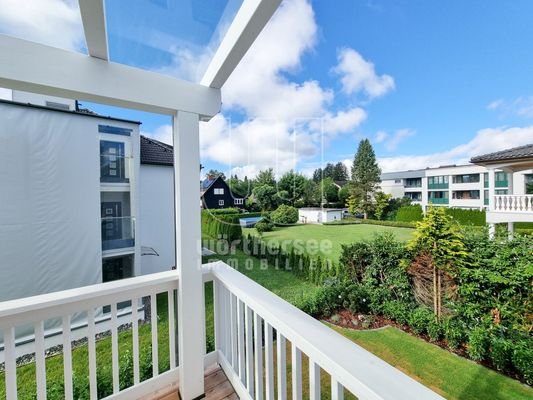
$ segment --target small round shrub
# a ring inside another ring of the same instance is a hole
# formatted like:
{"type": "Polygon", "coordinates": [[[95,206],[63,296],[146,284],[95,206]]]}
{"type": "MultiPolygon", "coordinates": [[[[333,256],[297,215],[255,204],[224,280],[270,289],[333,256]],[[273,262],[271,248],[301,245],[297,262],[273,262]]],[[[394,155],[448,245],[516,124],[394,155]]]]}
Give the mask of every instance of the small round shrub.
{"type": "Polygon", "coordinates": [[[478,326],[471,330],[468,336],[467,352],[470,358],[476,361],[481,361],[486,358],[489,342],[488,333],[485,327],[478,326]]]}
{"type": "Polygon", "coordinates": [[[430,322],[435,318],[433,313],[427,308],[423,307],[419,307],[413,311],[409,317],[409,324],[414,333],[418,334],[422,334],[427,332],[427,328],[430,322]]]}
{"type": "Polygon", "coordinates": [[[351,285],[346,288],[344,298],[343,306],[349,310],[353,313],[366,313],[369,311],[368,302],[368,294],[366,290],[363,286],[359,285],[351,285]]]}
{"type": "Polygon", "coordinates": [[[271,222],[265,219],[263,219],[259,221],[254,226],[257,231],[257,232],[261,234],[265,232],[269,232],[273,230],[274,226],[275,225],[271,222]]]}
{"type": "Polygon", "coordinates": [[[510,363],[512,347],[512,343],[510,340],[500,337],[491,337],[490,344],[490,358],[495,368],[500,371],[505,370],[509,367],[510,363]]]}
{"type": "Polygon", "coordinates": [[[518,341],[515,345],[512,355],[512,362],[513,366],[528,385],[533,385],[533,351],[532,340],[533,339],[529,338],[518,341]]]}
{"type": "Polygon", "coordinates": [[[298,210],[294,207],[282,204],[276,210],[271,213],[271,218],[274,223],[278,225],[288,225],[295,224],[298,220],[298,210]]]}
{"type": "Polygon", "coordinates": [[[409,321],[409,317],[411,310],[409,306],[400,302],[396,301],[388,301],[383,304],[383,312],[384,316],[391,319],[396,321],[399,324],[406,325],[409,321]]]}

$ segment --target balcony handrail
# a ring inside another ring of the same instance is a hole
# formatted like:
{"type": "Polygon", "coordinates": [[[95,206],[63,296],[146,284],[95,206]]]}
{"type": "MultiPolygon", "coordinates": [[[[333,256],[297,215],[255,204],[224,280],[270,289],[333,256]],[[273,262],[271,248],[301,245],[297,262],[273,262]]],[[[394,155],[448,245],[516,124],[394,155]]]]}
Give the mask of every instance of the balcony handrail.
{"type": "Polygon", "coordinates": [[[204,265],[204,269],[208,269],[216,281],[220,282],[234,295],[281,335],[292,343],[313,362],[319,366],[349,391],[361,399],[441,399],[443,398],[379,358],[300,310],[224,263],[219,261],[204,265]]]}
{"type": "Polygon", "coordinates": [[[533,212],[533,194],[508,194],[506,195],[494,195],[493,199],[493,203],[490,208],[490,211],[495,212],[517,213],[528,212],[533,212]]]}
{"type": "Polygon", "coordinates": [[[145,296],[148,291],[164,291],[176,289],[179,276],[176,270],[146,275],[109,282],[102,283],[50,293],[0,302],[0,329],[35,321],[35,315],[40,319],[52,318],[86,309],[90,307],[97,307],[115,302],[127,301],[135,297],[145,296]]]}

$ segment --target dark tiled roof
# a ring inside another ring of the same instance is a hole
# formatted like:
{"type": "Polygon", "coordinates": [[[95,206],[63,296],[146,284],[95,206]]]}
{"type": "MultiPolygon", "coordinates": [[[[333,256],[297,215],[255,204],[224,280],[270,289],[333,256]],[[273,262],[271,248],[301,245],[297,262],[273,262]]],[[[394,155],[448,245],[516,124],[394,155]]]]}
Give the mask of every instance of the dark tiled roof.
{"type": "Polygon", "coordinates": [[[201,189],[202,191],[206,191],[219,177],[218,177],[214,179],[207,179],[209,178],[204,179],[201,183],[201,189]]]}
{"type": "Polygon", "coordinates": [[[173,148],[172,146],[156,140],[140,135],[140,152],[141,164],[165,165],[169,166],[173,166],[173,148]]]}
{"type": "Polygon", "coordinates": [[[471,160],[472,163],[495,162],[499,161],[520,159],[533,157],[533,144],[530,144],[522,146],[513,148],[497,152],[487,154],[474,157],[471,160]]]}

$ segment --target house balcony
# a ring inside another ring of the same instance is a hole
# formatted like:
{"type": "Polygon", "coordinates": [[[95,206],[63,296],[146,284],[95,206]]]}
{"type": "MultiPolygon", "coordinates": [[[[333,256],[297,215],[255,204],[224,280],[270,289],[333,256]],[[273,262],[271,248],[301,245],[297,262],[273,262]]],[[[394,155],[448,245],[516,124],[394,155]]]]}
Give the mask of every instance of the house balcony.
{"type": "Polygon", "coordinates": [[[131,248],[135,246],[135,217],[102,217],[101,222],[102,250],[105,251],[131,248]]]}
{"type": "Polygon", "coordinates": [[[533,195],[512,194],[510,195],[494,195],[492,205],[489,201],[489,207],[487,215],[487,222],[491,223],[528,222],[533,222],[533,195]]]}
{"type": "MultiPolygon", "coordinates": [[[[351,393],[361,399],[442,399],[437,394],[303,312],[222,262],[216,262],[201,266],[205,292],[212,289],[213,307],[203,307],[204,330],[192,334],[206,338],[206,320],[214,322],[214,350],[197,357],[204,365],[203,389],[207,399],[237,398],[246,399],[302,399],[303,376],[309,377],[310,399],[319,399],[322,393],[333,399],[342,399],[345,393],[351,393]],[[321,386],[320,373],[330,375],[331,393],[321,386]],[[302,359],[308,361],[309,371],[302,371],[302,359]],[[288,393],[288,378],[292,393],[288,393]]],[[[77,363],[72,343],[75,333],[72,323],[74,316],[84,315],[86,323],[81,331],[87,339],[85,363],[89,365],[87,390],[91,399],[97,399],[102,367],[112,374],[112,392],[106,399],[178,399],[180,369],[191,369],[190,360],[180,354],[177,343],[191,334],[189,324],[176,324],[182,310],[176,296],[180,281],[177,270],[159,273],[0,303],[0,330],[3,334],[4,347],[6,400],[12,400],[21,394],[23,382],[17,378],[17,357],[21,355],[18,333],[21,326],[32,327],[33,347],[29,352],[35,352],[36,382],[31,398],[46,399],[47,387],[53,384],[47,374],[45,355],[50,344],[45,325],[56,319],[63,355],[64,399],[74,399],[73,366],[77,363]],[[122,373],[119,361],[124,357],[119,322],[119,303],[141,304],[141,298],[152,300],[143,302],[144,307],[130,307],[128,315],[130,325],[132,353],[132,379],[129,388],[120,384],[122,373]],[[103,348],[96,339],[97,326],[96,322],[104,306],[109,306],[110,364],[106,365],[98,361],[103,348]],[[141,368],[146,357],[151,360],[151,377],[146,377],[141,368]],[[158,299],[162,297],[168,301],[168,307],[158,312],[158,299]],[[159,357],[168,359],[166,371],[160,370],[159,357]],[[147,314],[147,325],[139,321],[141,314],[147,314]],[[165,330],[158,320],[165,312],[165,330]]]]}

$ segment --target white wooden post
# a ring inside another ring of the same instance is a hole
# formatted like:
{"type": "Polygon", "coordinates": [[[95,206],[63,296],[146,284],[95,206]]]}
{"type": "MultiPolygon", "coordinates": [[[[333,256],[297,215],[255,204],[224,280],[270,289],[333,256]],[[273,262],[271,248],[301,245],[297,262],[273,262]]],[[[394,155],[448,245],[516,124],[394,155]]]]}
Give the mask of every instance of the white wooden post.
{"type": "Polygon", "coordinates": [[[200,244],[201,236],[199,195],[200,187],[199,167],[200,163],[199,154],[199,118],[197,114],[179,111],[173,116],[174,168],[176,243],[176,262],[180,277],[178,294],[179,360],[179,391],[183,400],[191,400],[204,395],[204,383],[203,352],[205,339],[203,335],[202,316],[203,312],[201,258],[200,244]]]}
{"type": "Polygon", "coordinates": [[[495,198],[494,200],[495,194],[495,173],[494,169],[489,169],[488,172],[488,176],[489,184],[488,188],[489,194],[489,203],[488,207],[489,211],[494,211],[495,205],[495,198]]]}

